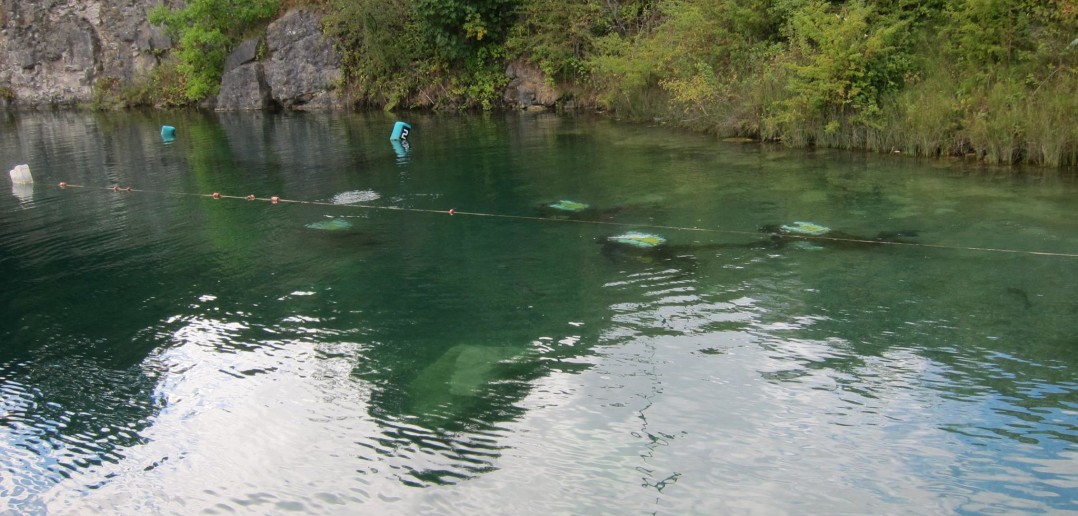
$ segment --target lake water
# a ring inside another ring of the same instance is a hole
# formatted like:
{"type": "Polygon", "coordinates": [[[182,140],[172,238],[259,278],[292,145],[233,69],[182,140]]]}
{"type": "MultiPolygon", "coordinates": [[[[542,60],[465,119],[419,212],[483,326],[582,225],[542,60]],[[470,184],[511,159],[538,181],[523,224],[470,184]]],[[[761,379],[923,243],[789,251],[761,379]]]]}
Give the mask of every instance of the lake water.
{"type": "Polygon", "coordinates": [[[28,163],[37,183],[0,194],[0,513],[250,514],[829,514],[1078,513],[1078,183],[1067,173],[991,169],[836,151],[794,151],[588,117],[543,115],[411,116],[410,148],[396,148],[387,140],[395,119],[383,114],[57,113],[7,115],[0,119],[0,166],[28,163]],[[918,231],[892,246],[829,240],[769,240],[757,227],[805,220],[869,240],[881,231],[918,231]],[[628,230],[666,237],[666,253],[635,252],[600,243],[628,230]],[[589,218],[570,218],[542,208],[563,199],[591,205],[589,218]],[[159,133],[163,124],[176,126],[177,140],[164,144],[159,133]]]}

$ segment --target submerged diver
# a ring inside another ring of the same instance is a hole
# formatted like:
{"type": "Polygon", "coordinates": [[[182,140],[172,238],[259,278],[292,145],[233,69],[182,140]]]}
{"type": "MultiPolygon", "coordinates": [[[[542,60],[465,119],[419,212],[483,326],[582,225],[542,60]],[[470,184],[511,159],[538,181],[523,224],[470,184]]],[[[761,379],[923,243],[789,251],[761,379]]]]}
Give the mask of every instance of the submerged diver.
{"type": "Polygon", "coordinates": [[[696,260],[694,252],[709,249],[717,249],[727,247],[743,247],[743,244],[706,244],[670,245],[664,237],[658,235],[633,231],[605,237],[599,240],[602,254],[613,261],[618,262],[630,261],[649,265],[663,263],[668,263],[679,268],[691,268],[695,266],[696,260]]]}
{"type": "Polygon", "coordinates": [[[700,251],[726,249],[780,249],[792,244],[798,249],[811,250],[821,250],[825,248],[850,249],[864,249],[888,243],[904,243],[903,237],[915,237],[919,234],[916,230],[884,231],[873,237],[863,237],[838,231],[812,223],[799,221],[784,225],[772,224],[761,226],[758,231],[769,236],[766,240],[743,243],[725,243],[670,245],[663,236],[633,231],[605,237],[599,240],[604,255],[615,260],[629,258],[639,262],[652,263],[667,261],[691,263],[694,259],[694,253],[700,251]]]}
{"type": "Polygon", "coordinates": [[[540,216],[547,218],[587,221],[611,220],[620,214],[640,209],[640,205],[622,205],[601,209],[585,203],[564,199],[556,202],[543,204],[538,207],[540,216]]]}
{"type": "Polygon", "coordinates": [[[765,225],[759,228],[760,232],[768,235],[773,247],[783,247],[787,244],[793,242],[797,243],[802,247],[821,250],[823,246],[847,249],[864,248],[886,243],[900,243],[907,242],[902,237],[917,237],[920,233],[915,230],[883,231],[872,237],[864,237],[830,229],[830,228],[809,222],[798,221],[791,224],[782,225],[774,224],[765,225]]]}

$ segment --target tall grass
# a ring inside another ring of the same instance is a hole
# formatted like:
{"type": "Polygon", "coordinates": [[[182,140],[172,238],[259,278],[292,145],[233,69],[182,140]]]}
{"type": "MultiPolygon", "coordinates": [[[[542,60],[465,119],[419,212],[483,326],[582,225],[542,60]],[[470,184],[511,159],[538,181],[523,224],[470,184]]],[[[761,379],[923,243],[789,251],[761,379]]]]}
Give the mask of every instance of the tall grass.
{"type": "Polygon", "coordinates": [[[960,156],[993,164],[1036,164],[1054,167],[1078,165],[1078,46],[1056,41],[1075,24],[1066,5],[1025,3],[1032,11],[1003,4],[931,4],[906,12],[859,2],[813,3],[771,11],[752,29],[732,18],[716,19],[717,14],[751,17],[746,10],[707,7],[694,0],[663,2],[668,21],[653,33],[618,39],[616,50],[591,57],[593,77],[618,99],[610,103],[621,115],[644,120],[662,116],[689,128],[706,130],[721,136],[750,136],[795,147],[819,146],[933,157],[960,156]],[[996,36],[981,34],[986,23],[1004,27],[996,36]],[[959,44],[941,43],[940,37],[959,37],[959,44]]]}
{"type": "Polygon", "coordinates": [[[870,122],[849,110],[831,109],[822,114],[811,110],[791,111],[786,83],[790,75],[774,62],[729,73],[740,79],[715,86],[725,88],[715,105],[684,104],[672,98],[670,106],[663,106],[659,95],[646,101],[626,95],[622,113],[641,119],[658,115],[665,110],[675,112],[684,126],[707,129],[721,136],[747,136],[780,142],[791,147],[815,146],[901,154],[933,158],[959,156],[992,164],[1008,165],[1021,163],[1054,167],[1078,166],[1078,73],[1070,71],[1040,82],[1018,80],[998,74],[974,87],[965,86],[961,76],[941,62],[927,66],[916,80],[881,102],[882,113],[870,122]]]}
{"type": "Polygon", "coordinates": [[[1049,166],[1078,166],[1078,81],[1073,76],[1060,80],[1038,90],[1031,96],[1031,100],[1022,106],[1027,144],[1027,157],[1029,161],[1049,166]]]}
{"type": "Polygon", "coordinates": [[[926,157],[934,157],[961,152],[961,147],[958,143],[957,131],[961,125],[959,102],[955,88],[955,83],[949,72],[940,65],[926,72],[927,78],[910,85],[896,95],[893,102],[888,105],[887,130],[892,136],[894,149],[910,155],[926,157]]]}

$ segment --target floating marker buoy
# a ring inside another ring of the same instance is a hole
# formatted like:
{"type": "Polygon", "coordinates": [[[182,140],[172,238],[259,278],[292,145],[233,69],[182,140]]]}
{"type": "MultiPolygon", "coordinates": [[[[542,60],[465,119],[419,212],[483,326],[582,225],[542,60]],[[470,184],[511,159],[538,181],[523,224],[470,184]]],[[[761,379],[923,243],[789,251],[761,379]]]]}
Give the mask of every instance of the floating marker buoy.
{"type": "Polygon", "coordinates": [[[210,196],[214,199],[219,199],[221,198],[221,194],[217,192],[215,192],[210,196]]]}
{"type": "Polygon", "coordinates": [[[403,163],[407,161],[408,154],[410,153],[410,145],[407,140],[391,140],[391,144],[397,157],[399,162],[403,163]]]}
{"type": "Polygon", "coordinates": [[[403,141],[407,140],[408,135],[411,128],[409,124],[405,122],[401,121],[397,121],[394,125],[391,135],[390,140],[393,141],[403,141]]]}
{"type": "Polygon", "coordinates": [[[255,200],[255,196],[252,194],[250,194],[245,197],[246,200],[251,201],[255,200]]]}
{"type": "Polygon", "coordinates": [[[13,184],[32,184],[33,180],[30,171],[29,166],[25,164],[14,166],[10,173],[13,184]]]}
{"type": "Polygon", "coordinates": [[[19,184],[17,183],[12,185],[12,194],[22,202],[28,203],[33,201],[34,186],[32,183],[28,184],[19,184]]]}
{"type": "Polygon", "coordinates": [[[448,214],[451,216],[454,215],[455,211],[455,210],[451,208],[451,209],[448,210],[448,214]]]}
{"type": "Polygon", "coordinates": [[[118,185],[114,185],[112,189],[112,191],[117,192],[119,192],[120,189],[118,185]]]}
{"type": "Polygon", "coordinates": [[[161,129],[161,136],[164,142],[172,142],[175,138],[175,127],[168,125],[163,125],[161,129]]]}
{"type": "Polygon", "coordinates": [[[271,199],[271,203],[274,204],[278,204],[280,200],[281,199],[277,196],[272,196],[271,199]]]}
{"type": "Polygon", "coordinates": [[[67,183],[65,182],[60,182],[59,185],[60,189],[61,187],[62,189],[67,187],[67,183]]]}

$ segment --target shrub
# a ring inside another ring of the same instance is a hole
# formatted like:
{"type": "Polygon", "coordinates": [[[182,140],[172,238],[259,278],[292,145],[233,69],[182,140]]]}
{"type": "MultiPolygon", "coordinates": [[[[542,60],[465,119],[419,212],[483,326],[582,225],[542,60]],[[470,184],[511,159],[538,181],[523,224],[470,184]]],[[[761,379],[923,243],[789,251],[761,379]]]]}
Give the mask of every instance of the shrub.
{"type": "Polygon", "coordinates": [[[217,93],[225,59],[232,46],[244,32],[257,24],[267,21],[278,12],[280,5],[279,0],[189,0],[184,7],[173,10],[164,5],[159,5],[150,12],[149,20],[152,24],[164,26],[167,31],[178,43],[176,53],[178,60],[176,69],[184,77],[186,99],[196,101],[217,93]]]}

